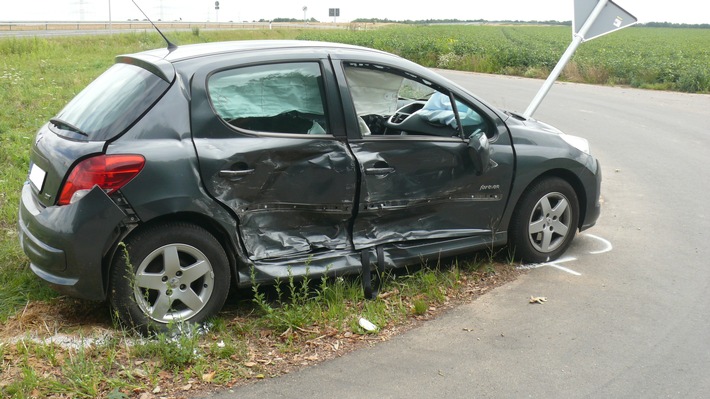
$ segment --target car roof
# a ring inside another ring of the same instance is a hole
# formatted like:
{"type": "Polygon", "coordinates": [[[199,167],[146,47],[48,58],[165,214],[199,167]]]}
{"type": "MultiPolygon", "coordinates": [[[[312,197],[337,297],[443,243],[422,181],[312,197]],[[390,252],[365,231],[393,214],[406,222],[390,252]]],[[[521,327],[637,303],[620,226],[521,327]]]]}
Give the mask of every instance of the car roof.
{"type": "Polygon", "coordinates": [[[178,69],[184,73],[191,74],[197,66],[208,59],[218,59],[222,56],[228,56],[243,53],[258,53],[272,56],[276,59],[285,52],[293,50],[308,53],[319,52],[333,54],[334,53],[364,56],[382,60],[386,59],[394,63],[412,63],[396,55],[379,50],[358,46],[338,43],[298,40],[247,40],[243,41],[218,42],[183,45],[172,49],[162,48],[149,50],[132,54],[120,55],[116,57],[116,62],[139,65],[155,74],[168,82],[172,81],[178,69]]]}
{"type": "Polygon", "coordinates": [[[393,55],[382,51],[358,46],[336,43],[313,41],[291,40],[247,40],[245,41],[215,42],[186,45],[179,46],[171,52],[166,48],[150,50],[135,54],[137,55],[152,56],[173,63],[206,56],[248,51],[255,51],[289,49],[314,49],[319,48],[333,50],[345,50],[393,55]]]}

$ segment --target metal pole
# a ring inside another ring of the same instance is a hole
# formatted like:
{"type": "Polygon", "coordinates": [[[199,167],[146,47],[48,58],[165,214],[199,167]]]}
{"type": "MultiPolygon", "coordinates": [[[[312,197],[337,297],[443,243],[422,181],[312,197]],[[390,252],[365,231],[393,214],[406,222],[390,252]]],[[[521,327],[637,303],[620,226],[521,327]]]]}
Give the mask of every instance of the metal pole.
{"type": "Polygon", "coordinates": [[[526,118],[530,118],[539,106],[542,101],[547,94],[562,71],[573,55],[576,50],[583,41],[584,37],[603,9],[607,4],[609,0],[600,0],[578,33],[574,34],[573,40],[555,67],[526,110],[523,114],[526,118]]]}
{"type": "Polygon", "coordinates": [[[111,6],[111,0],[108,0],[109,21],[109,33],[112,34],[112,23],[111,6]]]}

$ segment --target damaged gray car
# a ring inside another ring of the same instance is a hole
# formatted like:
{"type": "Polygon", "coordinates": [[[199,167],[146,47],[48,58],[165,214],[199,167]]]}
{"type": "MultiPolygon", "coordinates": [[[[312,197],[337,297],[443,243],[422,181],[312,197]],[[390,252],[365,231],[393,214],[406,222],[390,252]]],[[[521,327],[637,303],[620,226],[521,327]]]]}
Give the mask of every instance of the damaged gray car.
{"type": "Polygon", "coordinates": [[[290,276],[361,274],[367,297],[373,295],[370,272],[506,245],[517,258],[536,263],[557,258],[568,248],[576,232],[592,227],[600,214],[601,169],[583,138],[567,135],[546,124],[495,108],[434,72],[391,54],[366,48],[328,43],[289,41],[247,41],[183,46],[116,57],[116,62],[38,131],[32,147],[28,179],[22,190],[19,223],[21,243],[34,273],[64,294],[91,300],[109,300],[123,322],[143,330],[160,329],[175,321],[201,322],[219,312],[231,288],[271,282],[290,276]]]}

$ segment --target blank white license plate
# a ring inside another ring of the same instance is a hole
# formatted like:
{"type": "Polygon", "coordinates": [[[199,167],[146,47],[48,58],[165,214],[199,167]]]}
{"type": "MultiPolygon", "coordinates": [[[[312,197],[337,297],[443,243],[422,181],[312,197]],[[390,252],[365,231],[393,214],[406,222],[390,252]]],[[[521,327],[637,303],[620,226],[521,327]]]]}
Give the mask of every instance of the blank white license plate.
{"type": "Polygon", "coordinates": [[[32,164],[29,175],[29,180],[41,193],[46,176],[46,172],[35,164],[32,164]]]}

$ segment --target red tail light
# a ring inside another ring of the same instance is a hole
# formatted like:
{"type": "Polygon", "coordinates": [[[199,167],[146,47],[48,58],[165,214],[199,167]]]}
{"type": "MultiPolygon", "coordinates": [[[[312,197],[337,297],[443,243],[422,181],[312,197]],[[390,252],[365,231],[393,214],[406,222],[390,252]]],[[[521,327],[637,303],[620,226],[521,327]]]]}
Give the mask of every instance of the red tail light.
{"type": "Polygon", "coordinates": [[[89,192],[93,187],[97,185],[107,193],[120,189],[141,171],[145,163],[145,157],[138,155],[102,155],[85,159],[75,166],[71,172],[61,191],[57,205],[66,205],[76,201],[89,192]]]}

